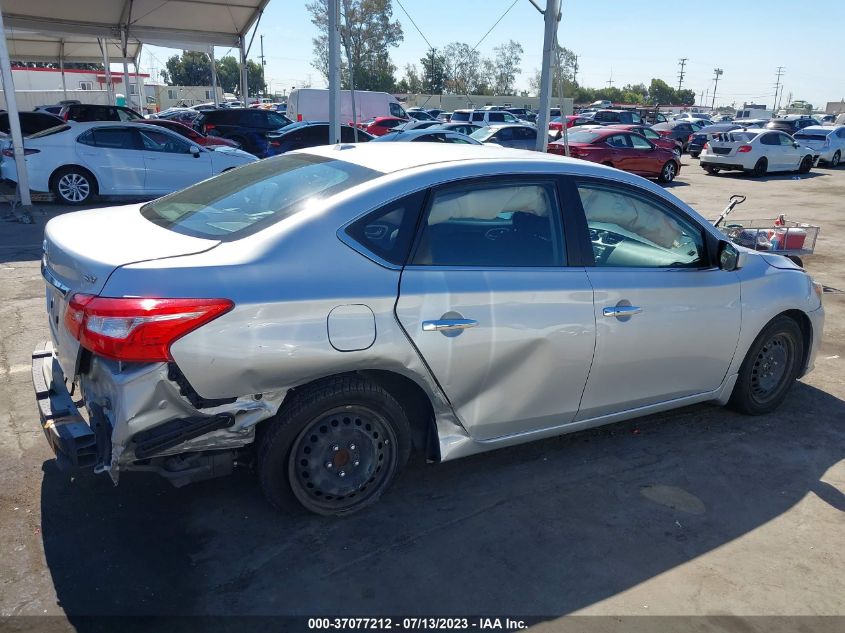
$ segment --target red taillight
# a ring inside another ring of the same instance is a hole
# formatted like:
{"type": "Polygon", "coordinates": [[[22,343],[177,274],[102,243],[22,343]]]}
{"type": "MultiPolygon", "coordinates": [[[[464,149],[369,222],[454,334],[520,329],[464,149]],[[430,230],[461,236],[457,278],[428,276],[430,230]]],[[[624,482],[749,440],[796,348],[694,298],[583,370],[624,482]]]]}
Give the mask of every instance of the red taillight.
{"type": "Polygon", "coordinates": [[[65,112],[63,116],[64,121],[66,121],[66,123],[69,119],[69,112],[65,112]]]}
{"type": "Polygon", "coordinates": [[[663,137],[672,135],[671,134],[671,130],[658,130],[658,134],[663,137]]]}
{"type": "Polygon", "coordinates": [[[705,142],[704,146],[703,144],[703,149],[708,150],[709,150],[710,146],[709,147],[709,142],[705,142]]]}
{"type": "MultiPolygon", "coordinates": [[[[14,158],[14,152],[12,148],[7,148],[2,151],[2,156],[10,158],[14,158]]],[[[24,154],[27,155],[35,154],[41,151],[36,149],[24,148],[24,154]]]]}
{"type": "Polygon", "coordinates": [[[116,360],[130,362],[166,362],[171,360],[170,347],[176,340],[193,330],[230,310],[234,305],[229,299],[169,299],[147,298],[111,298],[80,294],[71,296],[65,316],[65,324],[69,332],[78,339],[84,348],[96,354],[116,360]]]}
{"type": "Polygon", "coordinates": [[[738,148],[737,153],[747,153],[752,151],[752,146],[748,145],[743,145],[738,148]]]}
{"type": "Polygon", "coordinates": [[[303,117],[302,114],[297,114],[297,122],[299,122],[303,121],[303,117]]]}

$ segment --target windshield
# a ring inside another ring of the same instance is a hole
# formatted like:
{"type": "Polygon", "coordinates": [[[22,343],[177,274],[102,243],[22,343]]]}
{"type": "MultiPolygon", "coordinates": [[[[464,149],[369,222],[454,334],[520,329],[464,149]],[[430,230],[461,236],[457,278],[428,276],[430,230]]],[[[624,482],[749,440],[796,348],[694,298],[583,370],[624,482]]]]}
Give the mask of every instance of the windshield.
{"type": "Polygon", "coordinates": [[[291,154],[263,160],[226,173],[150,203],[140,209],[143,217],[164,228],[190,236],[215,239],[239,239],[302,211],[315,201],[335,194],[382,175],[380,172],[342,161],[308,154],[291,154]]]}
{"type": "Polygon", "coordinates": [[[805,131],[794,134],[794,139],[807,140],[814,140],[823,141],[827,139],[828,134],[821,132],[810,132],[805,131]]]}
{"type": "Polygon", "coordinates": [[[737,132],[728,132],[719,134],[716,140],[727,142],[744,142],[751,141],[759,135],[759,132],[753,131],[741,131],[737,132]]]}
{"type": "Polygon", "coordinates": [[[483,127],[476,130],[470,134],[471,137],[479,141],[483,142],[485,141],[494,135],[496,131],[490,127],[483,127]]]}
{"type": "Polygon", "coordinates": [[[292,122],[288,118],[280,114],[271,111],[267,111],[268,122],[271,127],[276,127],[280,128],[288,125],[292,122]]]}

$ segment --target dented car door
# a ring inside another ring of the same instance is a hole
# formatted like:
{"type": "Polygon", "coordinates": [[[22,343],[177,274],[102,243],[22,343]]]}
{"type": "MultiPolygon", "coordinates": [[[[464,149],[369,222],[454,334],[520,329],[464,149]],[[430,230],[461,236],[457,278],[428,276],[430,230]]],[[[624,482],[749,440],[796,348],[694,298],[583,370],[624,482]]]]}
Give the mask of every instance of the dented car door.
{"type": "Polygon", "coordinates": [[[516,178],[471,180],[437,189],[432,193],[411,257],[402,274],[396,310],[398,320],[439,383],[461,421],[473,438],[483,440],[567,424],[575,418],[593,355],[595,336],[592,290],[583,267],[567,267],[567,239],[556,178],[526,176],[516,178]]]}

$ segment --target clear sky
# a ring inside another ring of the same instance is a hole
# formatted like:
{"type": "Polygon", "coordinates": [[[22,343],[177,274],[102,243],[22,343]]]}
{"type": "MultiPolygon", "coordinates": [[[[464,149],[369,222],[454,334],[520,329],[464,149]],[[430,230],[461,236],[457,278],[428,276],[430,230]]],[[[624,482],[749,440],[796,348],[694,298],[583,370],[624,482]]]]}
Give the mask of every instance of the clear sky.
{"type": "MultiPolygon", "coordinates": [[[[783,66],[784,98],[805,99],[816,106],[845,97],[845,0],[741,0],[666,0],[562,0],[563,16],[559,30],[559,42],[579,56],[578,82],[589,87],[604,87],[611,78],[616,87],[661,78],[677,88],[680,58],[686,57],[684,87],[712,94],[714,68],[724,69],[718,85],[716,105],[752,101],[772,105],[777,66],[783,66]]],[[[521,43],[524,49],[521,72],[516,87],[529,90],[529,79],[541,65],[544,19],[528,0],[464,0],[400,0],[425,37],[437,48],[456,40],[475,45],[511,5],[509,12],[477,48],[483,56],[492,56],[494,47],[511,38],[521,43]]],[[[280,92],[310,82],[315,86],[324,86],[323,77],[311,66],[313,27],[303,0],[271,0],[258,28],[258,34],[264,34],[265,74],[272,90],[280,92]]],[[[404,41],[390,52],[399,79],[406,63],[418,63],[429,47],[397,2],[393,0],[394,17],[403,25],[404,41]]],[[[173,50],[149,46],[142,59],[142,71],[161,70],[173,50]]],[[[256,61],[260,52],[257,35],[248,56],[256,61]]],[[[217,48],[216,56],[226,55],[228,48],[217,48]]]]}

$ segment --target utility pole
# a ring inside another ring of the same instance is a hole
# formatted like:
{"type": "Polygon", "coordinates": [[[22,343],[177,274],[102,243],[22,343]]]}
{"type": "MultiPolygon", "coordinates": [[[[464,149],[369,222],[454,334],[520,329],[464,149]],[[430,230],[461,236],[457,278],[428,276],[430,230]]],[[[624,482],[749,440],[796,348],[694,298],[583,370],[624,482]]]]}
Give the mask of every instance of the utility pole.
{"type": "Polygon", "coordinates": [[[715,74],[714,81],[715,79],[714,90],[711,105],[711,110],[714,109],[715,105],[716,92],[720,76],[723,74],[723,70],[721,68],[717,68],[713,70],[715,74]]]}
{"type": "MultiPolygon", "coordinates": [[[[264,36],[262,33],[260,36],[260,53],[259,57],[261,61],[262,71],[262,81],[264,77],[265,68],[266,64],[265,56],[263,50],[263,40],[264,36]]],[[[265,84],[264,95],[266,96],[267,94],[266,81],[265,84]]]]}
{"type": "MultiPolygon", "coordinates": [[[[547,0],[545,11],[542,12],[544,16],[544,37],[540,89],[540,97],[539,110],[536,123],[537,129],[541,132],[537,134],[536,150],[543,153],[547,152],[549,118],[552,98],[553,75],[552,62],[555,53],[557,41],[556,34],[560,17],[561,0],[547,0]]],[[[535,8],[540,9],[535,3],[535,8]]]]}
{"type": "Polygon", "coordinates": [[[681,58],[679,61],[680,69],[678,75],[679,79],[678,88],[679,92],[682,88],[683,82],[685,75],[684,69],[688,58],[681,58]]]}
{"type": "Polygon", "coordinates": [[[608,79],[607,84],[608,88],[610,88],[614,85],[612,70],[611,68],[611,72],[609,80],[608,79]]]}
{"type": "Polygon", "coordinates": [[[574,56],[573,73],[573,83],[577,83],[577,75],[579,67],[578,61],[579,57],[580,56],[576,55],[574,56]]]}
{"type": "Polygon", "coordinates": [[[781,66],[778,66],[776,73],[775,96],[775,100],[773,106],[775,114],[776,114],[778,107],[778,97],[779,89],[781,86],[781,78],[784,73],[785,68],[781,66]]]}

